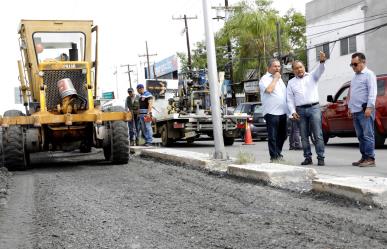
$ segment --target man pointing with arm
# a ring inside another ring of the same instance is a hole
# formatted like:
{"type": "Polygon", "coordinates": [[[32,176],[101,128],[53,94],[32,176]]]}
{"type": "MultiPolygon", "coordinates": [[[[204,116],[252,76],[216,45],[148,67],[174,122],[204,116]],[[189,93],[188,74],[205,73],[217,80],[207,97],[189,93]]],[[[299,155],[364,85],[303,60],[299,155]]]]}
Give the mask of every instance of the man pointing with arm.
{"type": "Polygon", "coordinates": [[[295,77],[289,81],[287,88],[287,103],[292,119],[298,120],[300,123],[300,131],[303,150],[305,159],[300,165],[313,165],[311,147],[309,141],[309,136],[310,132],[314,135],[316,142],[315,149],[317,154],[318,166],[325,166],[324,157],[324,145],[322,132],[321,115],[318,93],[318,85],[317,83],[326,68],[324,64],[326,59],[324,52],[320,52],[319,58],[320,63],[316,69],[310,73],[305,72],[305,67],[301,61],[297,61],[293,62],[292,67],[295,77]]]}

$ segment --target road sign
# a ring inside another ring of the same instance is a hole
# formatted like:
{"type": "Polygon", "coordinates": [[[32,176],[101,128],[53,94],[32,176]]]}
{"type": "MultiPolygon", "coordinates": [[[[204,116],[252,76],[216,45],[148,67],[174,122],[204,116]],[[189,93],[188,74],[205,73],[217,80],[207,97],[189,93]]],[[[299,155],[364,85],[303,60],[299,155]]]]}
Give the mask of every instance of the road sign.
{"type": "Polygon", "coordinates": [[[102,95],[102,99],[115,99],[114,92],[103,92],[102,95]]]}

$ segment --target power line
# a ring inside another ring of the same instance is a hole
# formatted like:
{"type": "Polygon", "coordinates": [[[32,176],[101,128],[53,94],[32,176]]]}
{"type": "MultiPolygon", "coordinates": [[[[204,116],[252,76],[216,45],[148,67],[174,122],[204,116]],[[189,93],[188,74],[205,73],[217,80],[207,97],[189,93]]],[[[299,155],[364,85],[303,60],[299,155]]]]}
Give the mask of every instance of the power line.
{"type": "MultiPolygon", "coordinates": [[[[356,33],[350,35],[347,37],[353,36],[357,36],[371,31],[375,31],[386,26],[387,26],[387,23],[385,23],[380,25],[379,25],[369,29],[356,33]]],[[[325,44],[335,43],[336,42],[342,40],[342,38],[338,39],[324,43],[325,44]]],[[[310,47],[305,50],[309,50],[322,46],[320,45],[315,45],[317,46],[310,47]]]]}
{"type": "Polygon", "coordinates": [[[382,13],[375,15],[367,17],[358,18],[345,20],[336,22],[329,23],[323,24],[318,25],[306,26],[308,28],[312,28],[326,26],[337,24],[349,22],[353,21],[369,19],[374,17],[381,16],[386,16],[387,14],[387,12],[383,13],[382,13]]]}
{"type": "Polygon", "coordinates": [[[197,19],[197,16],[193,17],[187,17],[185,13],[183,17],[181,16],[177,18],[173,17],[171,18],[174,20],[184,20],[185,26],[186,39],[187,43],[188,58],[188,62],[189,76],[191,76],[192,68],[192,62],[190,48],[189,36],[188,25],[187,20],[190,19],[197,19]]]}
{"type": "Polygon", "coordinates": [[[378,19],[385,18],[383,17],[378,17],[380,18],[376,18],[371,20],[367,20],[365,21],[359,22],[344,26],[333,29],[320,32],[313,34],[308,35],[309,38],[314,38],[319,37],[326,34],[342,29],[356,25],[368,22],[377,20],[378,19]]]}
{"type": "Polygon", "coordinates": [[[364,0],[360,0],[362,1],[357,2],[341,8],[333,11],[332,12],[324,13],[322,15],[315,17],[309,20],[312,20],[319,19],[319,18],[327,16],[327,15],[339,12],[344,9],[346,9],[353,6],[357,5],[364,2],[364,0]]]}
{"type": "Polygon", "coordinates": [[[134,71],[130,69],[131,66],[135,66],[137,65],[126,64],[124,65],[120,65],[120,67],[127,67],[127,70],[129,70],[125,73],[128,73],[129,81],[129,87],[132,88],[131,77],[130,73],[134,71]]]}
{"type": "Polygon", "coordinates": [[[147,41],[145,41],[146,45],[146,54],[142,55],[139,55],[139,57],[146,57],[147,61],[147,69],[148,67],[147,76],[149,80],[150,77],[150,68],[149,57],[152,56],[157,56],[157,54],[149,54],[148,50],[148,46],[147,41]]]}

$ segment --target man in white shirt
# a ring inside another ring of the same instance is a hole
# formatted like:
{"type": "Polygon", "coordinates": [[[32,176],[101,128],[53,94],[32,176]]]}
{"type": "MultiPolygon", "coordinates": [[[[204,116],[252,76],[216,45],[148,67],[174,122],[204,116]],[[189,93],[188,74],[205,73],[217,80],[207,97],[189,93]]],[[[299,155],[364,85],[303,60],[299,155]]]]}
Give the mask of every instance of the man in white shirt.
{"type": "Polygon", "coordinates": [[[324,145],[322,132],[321,113],[318,94],[318,85],[317,83],[326,68],[324,64],[326,59],[324,52],[320,52],[320,63],[317,68],[310,73],[305,72],[305,67],[301,61],[296,61],[292,64],[292,68],[295,75],[288,83],[287,90],[287,103],[292,119],[300,121],[300,128],[301,140],[305,159],[300,165],[309,165],[313,164],[312,155],[309,139],[310,131],[316,139],[315,149],[317,154],[318,166],[325,166],[324,157],[324,145]]]}
{"type": "Polygon", "coordinates": [[[259,85],[263,110],[263,114],[266,122],[268,133],[268,142],[270,158],[271,162],[274,162],[283,160],[282,151],[283,145],[287,137],[287,116],[288,110],[286,102],[286,87],[281,78],[280,69],[281,69],[280,62],[276,59],[271,59],[268,64],[268,71],[260,80],[259,85]]]}

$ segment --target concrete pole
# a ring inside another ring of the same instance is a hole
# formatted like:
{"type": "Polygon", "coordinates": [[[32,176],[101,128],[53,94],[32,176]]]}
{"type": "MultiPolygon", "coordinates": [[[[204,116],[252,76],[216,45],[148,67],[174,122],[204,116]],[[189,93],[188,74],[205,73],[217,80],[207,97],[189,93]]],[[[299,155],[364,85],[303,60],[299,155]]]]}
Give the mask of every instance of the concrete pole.
{"type": "Polygon", "coordinates": [[[220,102],[219,95],[219,86],[217,82],[217,67],[214,37],[210,20],[209,15],[210,7],[208,4],[209,0],[202,0],[203,8],[204,22],[206,37],[207,60],[208,68],[208,75],[210,88],[210,92],[212,111],[213,132],[214,138],[215,148],[214,159],[227,159],[227,156],[224,145],[222,125],[221,112],[220,102]]]}

